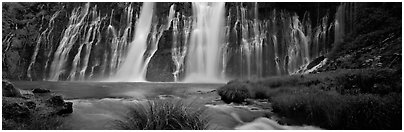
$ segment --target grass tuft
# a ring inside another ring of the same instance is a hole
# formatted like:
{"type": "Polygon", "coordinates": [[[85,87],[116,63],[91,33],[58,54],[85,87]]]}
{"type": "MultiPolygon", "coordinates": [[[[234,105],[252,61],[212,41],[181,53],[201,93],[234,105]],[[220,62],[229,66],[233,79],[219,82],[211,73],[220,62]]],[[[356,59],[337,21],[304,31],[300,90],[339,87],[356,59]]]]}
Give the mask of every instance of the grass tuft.
{"type": "Polygon", "coordinates": [[[202,107],[192,106],[191,104],[187,104],[183,101],[179,100],[170,99],[168,100],[153,100],[143,104],[136,104],[135,106],[131,107],[128,113],[124,119],[120,120],[116,120],[114,124],[118,129],[135,130],[203,130],[207,128],[207,124],[208,120],[202,116],[206,108],[202,107]]]}

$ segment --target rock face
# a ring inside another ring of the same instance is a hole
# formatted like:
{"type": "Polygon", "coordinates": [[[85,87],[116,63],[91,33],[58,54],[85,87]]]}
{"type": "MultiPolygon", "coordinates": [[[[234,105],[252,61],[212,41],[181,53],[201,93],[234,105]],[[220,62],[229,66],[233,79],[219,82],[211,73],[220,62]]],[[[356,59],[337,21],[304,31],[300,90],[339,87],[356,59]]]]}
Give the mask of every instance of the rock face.
{"type": "Polygon", "coordinates": [[[73,103],[64,101],[62,96],[54,94],[50,90],[42,89],[35,89],[31,91],[20,90],[14,87],[12,83],[6,80],[3,80],[3,89],[2,106],[3,114],[2,118],[3,122],[3,129],[56,129],[62,125],[63,121],[58,119],[69,114],[73,112],[73,103]]]}
{"type": "Polygon", "coordinates": [[[58,115],[69,114],[73,112],[73,106],[72,108],[73,104],[72,102],[65,102],[63,105],[63,109],[62,109],[57,113],[58,115]]]}

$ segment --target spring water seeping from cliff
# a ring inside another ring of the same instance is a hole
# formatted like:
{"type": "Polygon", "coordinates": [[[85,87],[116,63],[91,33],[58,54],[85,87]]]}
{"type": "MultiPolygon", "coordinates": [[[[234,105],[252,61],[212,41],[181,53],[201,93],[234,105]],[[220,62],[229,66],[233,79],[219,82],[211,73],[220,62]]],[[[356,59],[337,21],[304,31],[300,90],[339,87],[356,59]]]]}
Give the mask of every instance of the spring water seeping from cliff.
{"type": "Polygon", "coordinates": [[[284,10],[271,9],[264,18],[260,17],[258,3],[252,3],[248,6],[241,3],[237,3],[228,8],[225,3],[196,3],[188,4],[188,8],[184,8],[184,4],[171,4],[162,8],[156,8],[161,3],[120,3],[121,9],[111,9],[99,8],[97,4],[87,3],[70,9],[63,9],[55,13],[38,38],[36,46],[27,71],[27,76],[32,79],[35,74],[33,68],[37,66],[43,67],[43,78],[49,80],[72,80],[135,81],[148,81],[149,76],[169,75],[161,80],[179,82],[225,82],[226,80],[238,78],[247,79],[259,78],[278,75],[294,74],[307,65],[311,60],[324,55],[330,50],[331,44],[340,40],[344,34],[342,28],[347,22],[349,13],[341,13],[344,7],[349,9],[350,5],[340,5],[335,19],[344,19],[336,22],[327,14],[317,20],[317,24],[313,24],[308,13],[303,16],[299,16],[295,13],[284,10]],[[54,20],[61,19],[62,15],[67,13],[65,27],[58,27],[54,20]],[[45,52],[39,52],[41,48],[45,48],[45,52]],[[156,70],[154,67],[165,68],[156,70]],[[58,32],[57,28],[63,28],[58,32]]]}

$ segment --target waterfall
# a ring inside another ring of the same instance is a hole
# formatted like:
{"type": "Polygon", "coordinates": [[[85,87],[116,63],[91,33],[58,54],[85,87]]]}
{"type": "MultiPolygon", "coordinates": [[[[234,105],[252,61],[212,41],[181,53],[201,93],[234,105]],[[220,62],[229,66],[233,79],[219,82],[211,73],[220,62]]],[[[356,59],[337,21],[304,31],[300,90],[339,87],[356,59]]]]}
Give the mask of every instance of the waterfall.
{"type": "Polygon", "coordinates": [[[159,23],[152,23],[153,17],[154,3],[149,3],[147,2],[143,4],[139,19],[136,25],[135,33],[133,38],[134,38],[130,45],[128,53],[125,60],[123,61],[122,65],[118,70],[116,76],[112,79],[115,81],[129,81],[142,82],[146,81],[146,74],[148,65],[151,59],[155,53],[158,49],[158,45],[163,34],[163,32],[169,29],[174,16],[173,5],[170,9],[169,15],[166,20],[168,21],[163,24],[159,25],[159,23]],[[150,33],[151,38],[148,37],[150,33]]]}
{"type": "MultiPolygon", "coordinates": [[[[222,55],[222,65],[221,78],[227,79],[226,74],[227,70],[226,70],[228,62],[229,62],[229,57],[231,54],[232,53],[230,47],[230,41],[225,41],[221,49],[222,55]]],[[[233,28],[232,28],[230,24],[231,20],[231,18],[230,13],[227,17],[225,29],[225,40],[229,40],[230,38],[230,34],[233,28]]]]}
{"type": "MultiPolygon", "coordinates": [[[[32,74],[31,76],[32,69],[36,61],[37,56],[39,51],[39,49],[43,43],[43,41],[49,41],[49,37],[50,33],[52,33],[54,26],[56,16],[57,17],[58,17],[61,11],[59,10],[54,13],[50,19],[50,22],[48,23],[48,27],[40,34],[36,42],[36,46],[35,46],[33,55],[32,55],[30,63],[27,70],[27,76],[31,81],[32,79],[32,74]]],[[[40,32],[42,28],[42,24],[39,30],[40,32]]],[[[42,20],[43,22],[43,18],[42,16],[42,20]]],[[[46,66],[45,64],[45,68],[46,70],[46,66]]]]}
{"type": "Polygon", "coordinates": [[[60,43],[56,51],[55,52],[53,59],[54,59],[51,66],[50,78],[49,80],[55,81],[59,80],[60,75],[66,72],[64,68],[65,68],[67,61],[69,53],[73,46],[79,39],[79,37],[82,37],[80,32],[84,27],[85,29],[85,19],[88,15],[89,9],[90,4],[88,2],[83,8],[79,7],[79,8],[74,9],[69,19],[69,23],[67,28],[64,32],[64,34],[60,43]]]}
{"type": "Polygon", "coordinates": [[[143,64],[144,66],[143,58],[145,51],[146,53],[147,45],[147,37],[149,33],[151,28],[153,12],[154,8],[154,3],[150,3],[146,2],[142,7],[141,13],[140,14],[138,24],[137,22],[134,36],[134,40],[131,43],[129,49],[126,59],[123,63],[122,65],[117,72],[117,74],[115,78],[119,81],[146,81],[145,78],[145,71],[143,71],[143,64]]]}
{"type": "Polygon", "coordinates": [[[84,28],[88,28],[85,35],[84,36],[84,41],[80,42],[79,46],[78,51],[73,60],[72,67],[72,69],[69,76],[70,80],[76,80],[76,74],[79,73],[79,80],[83,80],[85,75],[85,71],[87,70],[89,58],[93,43],[97,43],[101,41],[100,38],[100,31],[101,17],[97,12],[97,6],[95,6],[92,11],[91,14],[93,16],[87,16],[92,20],[90,24],[84,28]],[[82,52],[84,52],[84,58],[81,57],[82,52]],[[85,49],[82,48],[86,45],[85,49]],[[79,66],[81,65],[82,67],[79,66]]]}
{"type": "Polygon", "coordinates": [[[184,64],[188,49],[190,32],[191,32],[192,21],[192,17],[187,17],[179,12],[178,11],[176,16],[173,20],[173,39],[171,52],[173,61],[175,66],[174,72],[172,73],[174,78],[174,82],[176,82],[180,81],[180,76],[184,71],[185,64],[184,64]]]}
{"type": "Polygon", "coordinates": [[[302,30],[303,27],[302,27],[300,22],[298,18],[298,16],[294,15],[292,18],[292,25],[291,38],[292,36],[291,44],[288,48],[288,70],[289,74],[290,74],[300,69],[300,67],[304,65],[309,63],[309,57],[308,42],[306,37],[302,30]]]}
{"type": "Polygon", "coordinates": [[[265,30],[267,27],[267,22],[262,21],[258,19],[258,6],[255,2],[253,11],[254,15],[252,20],[247,18],[247,14],[249,13],[247,8],[240,6],[240,17],[238,17],[236,22],[241,24],[241,37],[242,37],[241,42],[241,62],[242,67],[240,71],[242,72],[241,74],[242,78],[249,78],[247,79],[255,78],[259,78],[263,76],[262,74],[263,70],[262,71],[263,63],[263,42],[265,38],[266,40],[266,35],[267,31],[265,30]]]}
{"type": "MultiPolygon", "coordinates": [[[[251,10],[241,4],[236,8],[237,12],[237,16],[234,21],[234,32],[230,32],[239,39],[235,44],[239,43],[237,52],[229,55],[230,56],[239,56],[239,60],[233,60],[233,64],[239,65],[238,67],[239,74],[234,78],[247,78],[245,79],[260,78],[270,75],[275,75],[294,74],[308,64],[311,60],[320,56],[327,52],[328,49],[324,47],[329,44],[326,40],[328,29],[333,25],[327,22],[328,18],[327,15],[322,18],[322,24],[316,27],[315,33],[312,33],[311,26],[311,22],[309,18],[309,14],[305,13],[303,19],[299,19],[297,14],[287,12],[282,10],[280,11],[274,9],[269,14],[269,19],[261,20],[257,18],[257,4],[254,3],[253,10],[251,10]],[[320,44],[324,49],[319,49],[320,44]],[[239,36],[238,31],[241,33],[239,36]]],[[[235,41],[229,39],[225,41],[235,41]]]]}
{"type": "Polygon", "coordinates": [[[176,9],[174,3],[168,8],[161,9],[169,14],[165,17],[160,17],[160,9],[155,9],[153,3],[145,3],[141,5],[137,3],[122,3],[122,9],[114,9],[103,11],[94,4],[87,3],[81,6],[73,8],[68,16],[68,20],[58,39],[52,39],[58,34],[51,36],[56,25],[53,21],[63,13],[55,13],[47,27],[38,37],[27,71],[27,77],[37,76],[33,70],[35,65],[39,63],[45,68],[44,74],[48,74],[48,80],[69,80],[74,81],[83,80],[130,81],[147,81],[146,74],[151,73],[155,76],[155,68],[160,66],[149,66],[149,63],[156,64],[154,59],[167,56],[171,58],[166,66],[170,70],[162,71],[172,75],[172,82],[223,82],[227,80],[236,78],[251,79],[278,75],[295,74],[312,60],[327,53],[331,43],[341,41],[343,35],[349,28],[351,20],[345,19],[352,14],[352,4],[342,4],[338,9],[335,21],[329,20],[328,13],[318,20],[317,26],[312,24],[309,13],[305,13],[302,19],[295,13],[284,10],[271,9],[264,18],[259,17],[259,3],[240,3],[230,7],[228,12],[225,11],[225,3],[192,3],[192,10],[180,7],[176,9]],[[36,60],[37,56],[46,58],[44,63],[36,60]],[[42,46],[45,52],[41,54],[42,46]],[[59,41],[54,45],[52,41],[59,41]],[[186,12],[191,10],[192,14],[186,12]]]}
{"type": "Polygon", "coordinates": [[[221,67],[219,57],[221,54],[220,48],[223,41],[224,33],[224,3],[192,3],[193,11],[193,28],[191,34],[191,40],[189,46],[189,51],[187,57],[187,62],[185,82],[216,82],[222,80],[219,75],[221,67]]]}
{"type": "Polygon", "coordinates": [[[355,17],[356,13],[355,9],[356,5],[355,3],[342,3],[338,8],[335,17],[335,36],[334,43],[337,44],[342,42],[345,35],[348,33],[352,32],[352,30],[354,26],[355,17]]]}
{"type": "MultiPolygon", "coordinates": [[[[138,19],[137,14],[134,14],[134,8],[132,4],[129,4],[129,6],[125,7],[124,18],[125,16],[126,20],[124,20],[125,24],[122,29],[118,27],[118,29],[113,26],[113,22],[112,22],[114,14],[114,10],[111,11],[111,14],[108,27],[107,26],[108,35],[112,37],[110,43],[108,47],[110,47],[110,55],[109,65],[107,65],[108,61],[106,56],[102,57],[104,58],[104,64],[102,67],[102,71],[101,73],[105,76],[112,77],[115,75],[116,71],[120,66],[125,59],[126,53],[127,53],[126,49],[127,49],[129,44],[132,37],[133,16],[135,16],[135,20],[137,20],[138,19]],[[106,73],[109,75],[104,75],[106,74],[105,72],[108,67],[109,69],[109,73],[106,73]],[[123,29],[123,34],[122,32],[123,29]]],[[[99,60],[96,60],[94,64],[99,65],[99,60]]],[[[103,54],[106,55],[108,54],[103,54]]]]}

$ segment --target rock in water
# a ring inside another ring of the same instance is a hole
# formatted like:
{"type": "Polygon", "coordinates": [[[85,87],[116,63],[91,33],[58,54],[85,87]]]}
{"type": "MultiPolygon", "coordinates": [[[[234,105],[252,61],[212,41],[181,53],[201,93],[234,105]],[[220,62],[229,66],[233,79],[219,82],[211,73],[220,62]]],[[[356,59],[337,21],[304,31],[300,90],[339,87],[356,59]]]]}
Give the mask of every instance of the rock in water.
{"type": "Polygon", "coordinates": [[[2,80],[2,93],[3,91],[2,95],[5,97],[22,97],[22,96],[19,90],[16,88],[14,86],[10,81],[6,80],[2,80]]]}
{"type": "Polygon", "coordinates": [[[64,109],[62,109],[57,113],[58,115],[69,114],[73,112],[73,106],[72,108],[73,104],[72,102],[65,102],[63,108],[64,109]]]}
{"type": "Polygon", "coordinates": [[[50,93],[50,90],[46,89],[36,88],[31,91],[34,93],[50,93]]]}
{"type": "Polygon", "coordinates": [[[49,105],[58,106],[63,106],[64,105],[64,101],[62,97],[63,96],[60,96],[56,95],[58,96],[53,96],[47,100],[47,103],[51,104],[49,105]]]}
{"type": "Polygon", "coordinates": [[[62,97],[57,95],[58,96],[53,96],[47,100],[47,103],[52,106],[54,107],[57,112],[56,114],[61,115],[65,114],[69,114],[73,112],[73,103],[71,102],[65,102],[62,97]]]}

